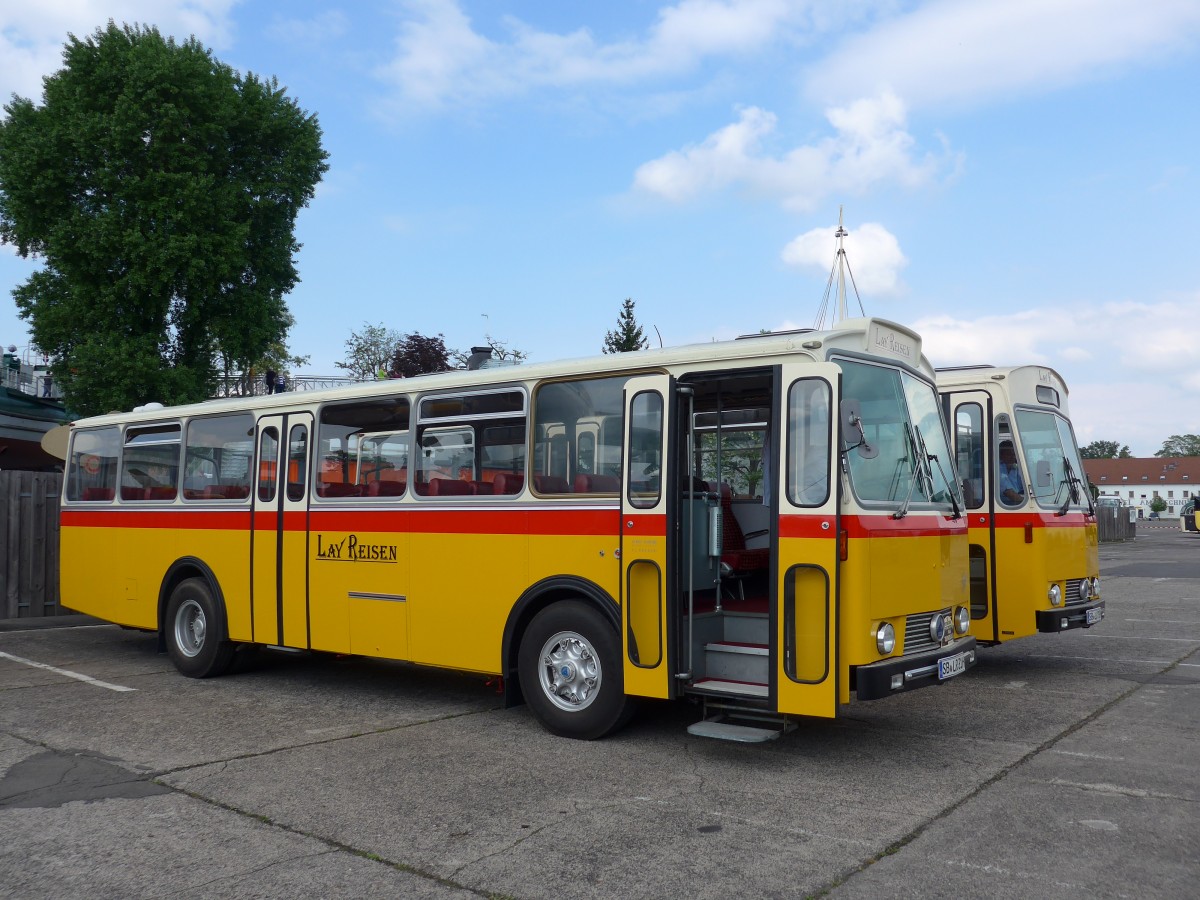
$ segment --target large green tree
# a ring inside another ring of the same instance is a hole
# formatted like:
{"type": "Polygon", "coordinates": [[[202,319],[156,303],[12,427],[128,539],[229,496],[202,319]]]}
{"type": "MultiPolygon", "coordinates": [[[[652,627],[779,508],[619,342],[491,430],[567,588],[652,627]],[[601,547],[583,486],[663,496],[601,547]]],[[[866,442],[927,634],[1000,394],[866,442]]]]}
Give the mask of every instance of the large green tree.
{"type": "Polygon", "coordinates": [[[22,256],[40,258],[45,265],[13,292],[21,316],[30,323],[33,342],[51,358],[53,373],[72,409],[84,413],[129,407],[151,400],[174,403],[210,397],[217,368],[247,370],[285,340],[290,320],[284,296],[296,283],[294,222],[328,167],[317,120],[300,109],[274,81],[237,73],[192,38],[180,44],[151,28],[110,24],[83,39],[68,37],[62,70],[45,79],[42,105],[14,96],[0,125],[0,240],[13,244],[22,256]]]}
{"type": "Polygon", "coordinates": [[[1080,452],[1081,458],[1088,459],[1130,458],[1132,455],[1128,445],[1121,445],[1114,441],[1096,440],[1081,448],[1080,452]]]}
{"type": "Polygon", "coordinates": [[[648,341],[644,336],[642,327],[637,323],[635,315],[635,302],[630,298],[626,298],[623,303],[616,330],[606,332],[603,349],[604,354],[611,354],[641,350],[648,346],[648,341]]]}
{"type": "Polygon", "coordinates": [[[1156,457],[1193,457],[1200,456],[1200,435],[1192,434],[1185,434],[1181,435],[1173,435],[1163,443],[1162,448],[1153,455],[1156,457]]]}

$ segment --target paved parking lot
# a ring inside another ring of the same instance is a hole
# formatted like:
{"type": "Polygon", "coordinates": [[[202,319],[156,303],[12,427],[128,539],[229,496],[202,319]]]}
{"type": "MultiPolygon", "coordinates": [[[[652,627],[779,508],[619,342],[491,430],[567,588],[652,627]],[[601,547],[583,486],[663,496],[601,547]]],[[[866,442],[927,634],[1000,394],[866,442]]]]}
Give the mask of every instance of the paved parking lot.
{"type": "Polygon", "coordinates": [[[684,729],[699,716],[687,705],[650,704],[626,730],[599,743],[552,738],[523,709],[503,710],[493,688],[477,677],[350,658],[275,654],[254,671],[205,682],[182,678],[155,649],[155,638],[107,625],[34,629],[9,621],[0,628],[0,897],[39,897],[579,897],[1194,897],[1200,861],[1200,537],[1165,528],[1140,530],[1137,541],[1100,549],[1107,620],[1089,631],[1039,636],[981,652],[981,662],[969,675],[938,688],[847,708],[837,721],[807,723],[775,743],[738,745],[690,737],[684,729]]]}

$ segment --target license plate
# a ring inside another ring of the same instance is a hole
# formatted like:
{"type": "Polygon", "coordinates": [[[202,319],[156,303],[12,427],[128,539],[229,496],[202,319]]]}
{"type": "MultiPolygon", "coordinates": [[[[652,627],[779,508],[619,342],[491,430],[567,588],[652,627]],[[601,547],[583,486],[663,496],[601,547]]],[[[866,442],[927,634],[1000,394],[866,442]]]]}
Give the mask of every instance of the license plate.
{"type": "Polygon", "coordinates": [[[1091,625],[1100,622],[1103,616],[1103,609],[1099,607],[1086,610],[1086,624],[1091,625]]]}
{"type": "Polygon", "coordinates": [[[960,653],[953,656],[942,658],[938,660],[938,676],[939,680],[944,680],[961,674],[966,671],[965,654],[960,653]]]}

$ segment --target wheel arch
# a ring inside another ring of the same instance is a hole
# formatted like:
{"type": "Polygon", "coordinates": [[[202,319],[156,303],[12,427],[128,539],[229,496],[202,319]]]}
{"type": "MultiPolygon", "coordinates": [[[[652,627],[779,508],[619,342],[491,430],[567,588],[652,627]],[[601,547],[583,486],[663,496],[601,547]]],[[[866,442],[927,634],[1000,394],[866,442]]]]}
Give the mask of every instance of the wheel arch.
{"type": "Polygon", "coordinates": [[[160,584],[157,606],[158,638],[158,652],[166,652],[166,614],[171,595],[180,583],[188,579],[198,577],[203,579],[211,592],[220,620],[218,638],[224,640],[228,638],[227,612],[224,597],[217,578],[209,566],[201,560],[195,557],[188,556],[176,560],[167,570],[160,584]]]}
{"type": "Polygon", "coordinates": [[[513,606],[505,626],[502,643],[502,667],[505,709],[522,704],[524,700],[518,676],[518,658],[521,641],[529,625],[537,614],[555,603],[570,599],[583,601],[600,612],[609,623],[616,635],[620,635],[621,614],[619,604],[608,592],[595,583],[579,577],[563,575],[546,578],[527,588],[513,606]]]}

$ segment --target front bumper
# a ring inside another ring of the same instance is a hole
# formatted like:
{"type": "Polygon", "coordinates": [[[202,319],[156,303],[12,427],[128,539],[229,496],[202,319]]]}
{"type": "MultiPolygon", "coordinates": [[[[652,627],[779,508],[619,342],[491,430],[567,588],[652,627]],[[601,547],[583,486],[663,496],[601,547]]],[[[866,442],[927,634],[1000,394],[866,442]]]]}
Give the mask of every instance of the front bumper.
{"type": "Polygon", "coordinates": [[[1105,605],[1103,599],[1086,603],[1073,605],[1055,609],[1036,611],[1037,631],[1045,633],[1055,633],[1067,630],[1090,627],[1103,619],[1105,605]]]}
{"type": "Polygon", "coordinates": [[[977,664],[975,637],[966,636],[958,639],[942,647],[912,655],[888,658],[875,663],[856,667],[854,671],[856,696],[858,700],[872,700],[940,683],[950,679],[939,677],[939,661],[962,655],[963,673],[977,664]]]}

